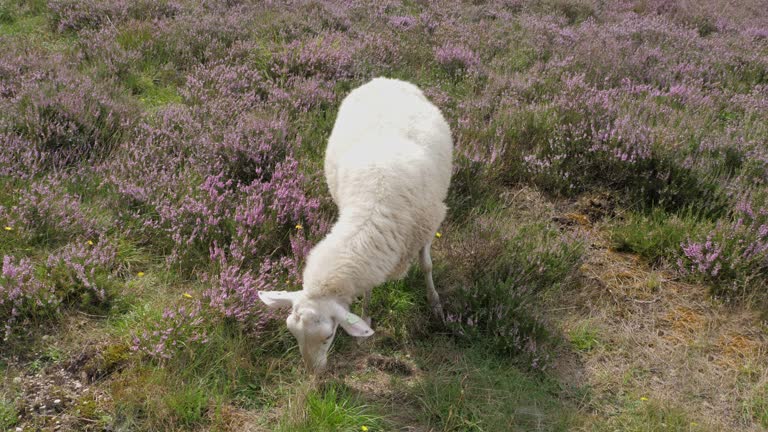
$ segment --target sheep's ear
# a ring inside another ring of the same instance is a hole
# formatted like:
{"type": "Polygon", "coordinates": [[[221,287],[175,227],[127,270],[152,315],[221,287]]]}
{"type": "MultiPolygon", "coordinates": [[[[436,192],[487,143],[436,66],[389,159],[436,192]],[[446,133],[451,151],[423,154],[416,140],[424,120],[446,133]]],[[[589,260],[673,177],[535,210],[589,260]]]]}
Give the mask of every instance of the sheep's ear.
{"type": "Polygon", "coordinates": [[[354,337],[370,337],[374,332],[366,322],[359,316],[351,312],[346,312],[345,316],[341,317],[339,324],[348,334],[354,337]]]}
{"type": "Polygon", "coordinates": [[[258,296],[268,307],[273,308],[291,307],[294,303],[300,294],[300,291],[259,291],[258,296]]]}

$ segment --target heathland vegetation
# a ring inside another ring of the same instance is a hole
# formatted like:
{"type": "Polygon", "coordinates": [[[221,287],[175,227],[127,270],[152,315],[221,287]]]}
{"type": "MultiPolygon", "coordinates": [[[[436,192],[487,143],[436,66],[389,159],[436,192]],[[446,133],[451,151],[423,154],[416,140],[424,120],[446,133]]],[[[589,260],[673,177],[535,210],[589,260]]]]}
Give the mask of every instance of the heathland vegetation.
{"type": "Polygon", "coordinates": [[[0,430],[441,431],[723,431],[768,429],[768,331],[766,307],[768,254],[768,12],[763,1],[687,0],[289,1],[208,0],[0,0],[0,383],[0,430]],[[257,290],[300,288],[304,256],[326,233],[336,214],[322,175],[324,149],[340,101],[350,90],[378,75],[415,82],[445,115],[455,138],[455,167],[448,199],[449,213],[433,244],[434,277],[448,321],[443,327],[431,318],[420,270],[374,291],[371,313],[376,334],[361,347],[344,334],[335,341],[329,375],[313,380],[302,369],[294,338],[285,330],[282,312],[266,311],[257,297],[257,290]]]}

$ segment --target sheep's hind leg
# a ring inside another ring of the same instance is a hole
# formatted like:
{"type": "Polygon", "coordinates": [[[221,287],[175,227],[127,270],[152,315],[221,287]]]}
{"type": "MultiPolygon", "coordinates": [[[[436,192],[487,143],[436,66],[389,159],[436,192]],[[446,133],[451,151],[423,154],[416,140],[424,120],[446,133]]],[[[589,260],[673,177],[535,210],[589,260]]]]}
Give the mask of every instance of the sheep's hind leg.
{"type": "Polygon", "coordinates": [[[432,276],[432,263],[430,251],[431,246],[431,242],[429,242],[420,250],[420,265],[425,275],[425,279],[427,287],[427,297],[433,313],[441,322],[445,322],[444,313],[440,301],[439,296],[435,288],[432,276]]]}

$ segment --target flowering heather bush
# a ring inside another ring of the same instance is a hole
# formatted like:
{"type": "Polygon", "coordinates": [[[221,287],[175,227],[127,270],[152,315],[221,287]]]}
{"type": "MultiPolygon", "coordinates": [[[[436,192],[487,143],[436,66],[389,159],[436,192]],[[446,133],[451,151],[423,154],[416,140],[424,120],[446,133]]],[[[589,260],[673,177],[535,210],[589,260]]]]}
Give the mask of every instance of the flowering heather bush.
{"type": "Polygon", "coordinates": [[[257,329],[264,326],[275,313],[263,307],[258,297],[258,290],[268,290],[275,286],[276,279],[275,275],[278,264],[267,260],[262,263],[257,275],[243,268],[241,254],[235,248],[234,256],[230,256],[222,249],[215,246],[211,252],[211,258],[219,265],[219,275],[213,282],[214,287],[204,293],[211,307],[221,312],[223,316],[253,325],[257,329]]]}
{"type": "Polygon", "coordinates": [[[35,275],[35,269],[30,259],[26,258],[17,259],[7,255],[3,257],[2,272],[0,278],[0,318],[4,323],[4,340],[7,340],[16,327],[24,323],[24,319],[32,315],[43,315],[56,310],[60,302],[60,298],[56,296],[52,287],[44,284],[35,275]]]}
{"type": "Polygon", "coordinates": [[[30,161],[36,164],[24,170],[24,174],[28,176],[40,166],[61,168],[78,162],[104,157],[109,153],[133,119],[133,110],[118,101],[107,87],[62,65],[65,60],[57,56],[33,61],[25,60],[7,73],[14,75],[5,88],[4,97],[0,97],[0,107],[5,111],[1,125],[5,131],[6,136],[12,132],[15,139],[11,141],[11,154],[3,156],[9,164],[30,161]],[[24,144],[29,144],[25,152],[19,147],[24,144]]]}
{"type": "Polygon", "coordinates": [[[566,194],[580,193],[594,186],[605,186],[625,192],[628,198],[636,202],[642,202],[675,211],[689,206],[694,202],[699,203],[702,215],[721,215],[725,207],[725,196],[713,180],[712,169],[705,170],[691,164],[682,164],[676,161],[685,150],[681,149],[675,155],[673,146],[663,147],[658,144],[665,138],[654,128],[636,123],[637,118],[661,115],[648,113],[646,105],[635,105],[635,109],[628,112],[626,94],[616,89],[601,90],[586,84],[582,75],[565,79],[566,90],[555,101],[559,116],[568,120],[553,126],[532,154],[524,155],[523,160],[529,176],[539,185],[549,190],[566,194]]]}
{"type": "Polygon", "coordinates": [[[191,121],[186,112],[181,111],[182,116],[170,121],[167,128],[149,130],[145,147],[134,145],[126,149],[133,157],[118,162],[109,178],[119,193],[137,205],[137,212],[144,208],[151,208],[156,216],[150,219],[140,213],[132,213],[157,240],[165,238],[171,241],[173,251],[169,258],[173,261],[195,253],[206,254],[214,240],[227,244],[235,237],[247,242],[245,250],[259,253],[275,247],[282,240],[288,246],[286,232],[299,223],[312,224],[317,218],[318,200],[307,197],[303,190],[304,177],[296,172],[297,162],[290,156],[291,150],[286,147],[272,147],[280,142],[271,140],[279,136],[280,122],[257,122],[249,121],[250,125],[234,124],[232,132],[224,131],[220,144],[206,142],[214,131],[206,131],[195,137],[188,137],[194,148],[186,147],[189,143],[176,132],[173,120],[191,121]],[[167,143],[185,146],[185,151],[194,152],[188,160],[181,154],[167,154],[167,143]],[[137,162],[148,158],[166,161],[161,165],[149,165],[137,162]],[[186,171],[179,172],[178,168],[186,165],[186,171]]]}
{"type": "Polygon", "coordinates": [[[161,317],[150,324],[149,328],[140,334],[133,337],[132,351],[142,353],[159,361],[167,361],[180,351],[189,349],[194,345],[207,344],[207,334],[204,324],[204,319],[201,314],[202,304],[199,301],[185,305],[165,309],[161,317]]]}
{"type": "Polygon", "coordinates": [[[109,24],[115,24],[130,18],[134,19],[149,20],[171,17],[178,13],[180,9],[180,3],[168,0],[154,1],[149,0],[129,1],[109,1],[87,0],[83,1],[63,0],[53,0],[48,3],[52,14],[52,21],[58,31],[77,30],[88,28],[100,27],[109,24]]]}
{"type": "Polygon", "coordinates": [[[0,155],[0,177],[16,178],[25,180],[30,178],[41,171],[43,165],[46,158],[46,154],[38,150],[34,144],[29,140],[17,134],[9,132],[2,132],[0,135],[0,142],[4,142],[4,148],[0,155]]]}
{"type": "Polygon", "coordinates": [[[318,75],[330,79],[340,79],[352,77],[354,71],[354,63],[356,59],[356,53],[360,48],[359,42],[351,40],[345,35],[340,33],[336,34],[331,33],[305,40],[296,40],[286,45],[284,53],[277,57],[273,73],[281,75],[313,76],[318,75]]]}
{"type": "Polygon", "coordinates": [[[61,181],[55,177],[40,180],[32,183],[28,190],[24,191],[24,199],[9,210],[8,221],[24,233],[25,237],[34,242],[55,244],[73,236],[81,236],[85,238],[94,238],[98,228],[95,222],[82,208],[80,198],[65,191],[61,181]]]}
{"type": "Polygon", "coordinates": [[[50,255],[47,260],[47,266],[58,295],[65,301],[69,300],[78,301],[85,305],[93,303],[97,304],[103,302],[107,299],[107,287],[110,283],[109,279],[116,255],[116,248],[107,241],[95,242],[82,241],[68,244],[61,250],[50,255]]]}
{"type": "Polygon", "coordinates": [[[733,210],[729,219],[718,222],[717,226],[703,238],[694,239],[690,238],[681,245],[682,251],[678,264],[683,273],[710,282],[717,287],[719,293],[731,296],[764,284],[764,280],[768,273],[768,209],[765,205],[765,197],[745,198],[733,210]]]}
{"type": "Polygon", "coordinates": [[[435,60],[450,73],[455,75],[465,71],[470,72],[475,71],[480,62],[479,56],[466,46],[447,44],[435,49],[435,60]]]}
{"type": "Polygon", "coordinates": [[[407,30],[417,25],[418,21],[417,19],[411,16],[394,16],[389,19],[389,24],[396,28],[407,30]]]}

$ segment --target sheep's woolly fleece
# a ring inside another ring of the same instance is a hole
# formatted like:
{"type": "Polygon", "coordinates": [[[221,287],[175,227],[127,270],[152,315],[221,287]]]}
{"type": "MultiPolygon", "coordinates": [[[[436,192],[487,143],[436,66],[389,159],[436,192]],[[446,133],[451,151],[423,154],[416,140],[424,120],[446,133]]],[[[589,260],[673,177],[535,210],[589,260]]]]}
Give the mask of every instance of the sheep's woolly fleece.
{"type": "Polygon", "coordinates": [[[412,84],[393,79],[377,78],[351,92],[341,104],[336,123],[329,139],[325,162],[325,172],[331,194],[339,209],[339,219],[327,237],[310,252],[303,277],[305,291],[309,297],[335,296],[350,302],[375,286],[404,274],[420,249],[428,244],[446,214],[445,200],[451,176],[452,146],[451,132],[439,109],[429,102],[420,90],[412,84]]]}

